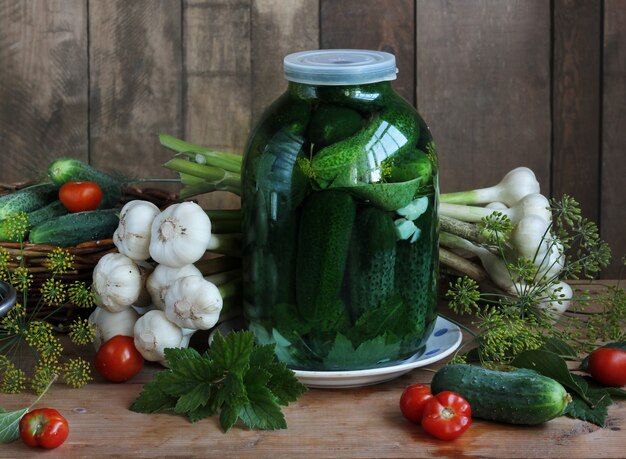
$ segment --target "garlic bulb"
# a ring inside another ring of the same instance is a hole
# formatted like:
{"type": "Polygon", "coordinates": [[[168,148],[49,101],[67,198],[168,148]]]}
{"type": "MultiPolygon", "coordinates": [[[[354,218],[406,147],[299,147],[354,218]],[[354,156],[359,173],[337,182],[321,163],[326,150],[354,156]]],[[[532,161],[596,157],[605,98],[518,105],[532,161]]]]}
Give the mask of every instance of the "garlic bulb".
{"type": "Polygon", "coordinates": [[[199,260],[204,255],[211,238],[211,223],[210,219],[203,209],[197,204],[192,202],[183,202],[168,207],[154,219],[151,229],[151,238],[149,250],[151,257],[158,263],[173,267],[181,267],[199,260]]]}
{"type": "Polygon", "coordinates": [[[93,284],[96,295],[96,304],[111,312],[117,312],[127,308],[137,301],[142,289],[142,276],[139,268],[131,259],[124,255],[119,253],[110,253],[103,256],[98,262],[93,271],[93,284]]]}
{"type": "Polygon", "coordinates": [[[197,276],[202,277],[202,272],[192,264],[177,268],[169,267],[165,265],[158,265],[148,278],[146,282],[146,287],[149,294],[155,307],[162,310],[165,310],[165,295],[169,287],[179,278],[190,276],[197,276]]]}
{"type": "Polygon", "coordinates": [[[167,348],[186,348],[193,331],[184,330],[168,320],[163,311],[157,310],[152,310],[140,317],[135,324],[134,329],[134,345],[146,360],[151,361],[158,362],[165,366],[164,350],[167,348]]]}
{"type": "Polygon", "coordinates": [[[168,319],[182,328],[205,330],[212,328],[217,323],[223,304],[223,298],[218,288],[212,283],[199,276],[190,276],[177,279],[167,291],[165,297],[165,313],[168,319]]]}
{"type": "Polygon", "coordinates": [[[150,256],[149,250],[151,231],[151,226],[154,219],[160,212],[159,208],[149,201],[137,200],[133,200],[124,205],[121,210],[119,225],[113,235],[113,241],[119,252],[134,260],[139,261],[147,260],[150,256]]]}
{"type": "Polygon", "coordinates": [[[110,312],[100,307],[96,307],[87,320],[95,329],[94,347],[97,351],[102,344],[106,342],[115,336],[119,335],[132,337],[134,332],[134,326],[140,315],[132,308],[124,309],[118,312],[110,312]]]}

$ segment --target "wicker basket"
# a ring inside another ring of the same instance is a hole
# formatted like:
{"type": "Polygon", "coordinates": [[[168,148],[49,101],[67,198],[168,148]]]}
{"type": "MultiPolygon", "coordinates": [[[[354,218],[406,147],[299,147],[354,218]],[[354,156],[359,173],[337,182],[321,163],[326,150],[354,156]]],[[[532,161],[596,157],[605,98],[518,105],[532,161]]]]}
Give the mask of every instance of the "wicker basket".
{"type": "MultiPolygon", "coordinates": [[[[11,242],[0,242],[0,246],[8,250],[15,261],[10,264],[10,271],[20,265],[20,257],[24,256],[24,262],[33,276],[33,282],[28,292],[28,306],[34,307],[40,300],[40,288],[43,282],[52,275],[47,265],[47,255],[57,247],[47,245],[25,243],[22,251],[19,243],[11,242]]],[[[68,252],[74,256],[74,270],[62,275],[56,275],[55,278],[63,281],[68,284],[78,280],[90,282],[94,267],[105,254],[117,251],[111,238],[93,241],[85,242],[73,247],[64,247],[68,252]]],[[[154,188],[142,188],[135,186],[130,186],[123,189],[122,205],[130,200],[139,199],[151,201],[161,209],[178,200],[175,192],[154,188]]],[[[58,311],[51,317],[47,317],[59,307],[54,305],[42,305],[37,315],[39,318],[46,317],[61,329],[64,322],[73,318],[80,310],[69,304],[58,311]]],[[[0,195],[8,193],[32,184],[32,182],[21,182],[8,185],[0,185],[0,195]]],[[[17,300],[21,302],[19,294],[17,300]]]]}

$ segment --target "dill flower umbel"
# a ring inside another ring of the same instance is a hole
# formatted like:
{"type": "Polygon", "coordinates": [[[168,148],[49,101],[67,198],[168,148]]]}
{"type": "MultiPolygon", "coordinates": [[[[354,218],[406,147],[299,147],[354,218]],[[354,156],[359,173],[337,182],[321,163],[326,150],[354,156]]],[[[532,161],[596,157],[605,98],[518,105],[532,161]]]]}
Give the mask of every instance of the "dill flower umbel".
{"type": "Polygon", "coordinates": [[[11,215],[6,219],[4,223],[10,240],[15,241],[22,242],[25,238],[25,236],[29,228],[29,223],[27,215],[25,212],[16,212],[11,215]]]}
{"type": "Polygon", "coordinates": [[[95,335],[95,326],[89,323],[88,319],[76,319],[69,327],[69,336],[72,342],[76,344],[83,345],[87,344],[94,341],[95,335]]]}
{"type": "Polygon", "coordinates": [[[5,247],[0,247],[0,280],[5,281],[10,280],[10,274],[9,265],[11,261],[11,256],[9,251],[5,247]]]}
{"type": "Polygon", "coordinates": [[[15,289],[21,291],[27,290],[33,282],[33,276],[30,272],[28,268],[24,266],[18,266],[13,272],[11,276],[11,282],[15,289]]]}
{"type": "Polygon", "coordinates": [[[67,384],[75,388],[81,387],[92,380],[90,366],[88,362],[84,359],[79,357],[78,358],[70,359],[62,368],[63,377],[67,384]]]}
{"type": "Polygon", "coordinates": [[[58,370],[56,366],[48,364],[43,362],[39,362],[35,368],[33,376],[31,380],[31,387],[35,394],[39,395],[45,391],[45,390],[54,379],[58,370]]]}
{"type": "Polygon", "coordinates": [[[22,369],[18,368],[11,364],[8,368],[5,369],[0,380],[0,391],[9,394],[14,394],[19,393],[26,388],[26,377],[25,373],[22,369]]]}
{"type": "Polygon", "coordinates": [[[48,278],[42,285],[40,289],[42,296],[43,301],[49,304],[60,304],[65,302],[67,298],[67,293],[65,284],[60,280],[53,278],[48,278]]]}
{"type": "Polygon", "coordinates": [[[94,292],[91,287],[84,282],[78,281],[74,281],[72,285],[68,288],[69,298],[70,302],[76,306],[80,308],[92,308],[95,304],[95,296],[94,292]]]}
{"type": "Polygon", "coordinates": [[[47,265],[51,272],[56,275],[61,274],[65,274],[74,269],[74,261],[75,257],[68,250],[61,248],[57,248],[50,252],[47,256],[47,265]]]}

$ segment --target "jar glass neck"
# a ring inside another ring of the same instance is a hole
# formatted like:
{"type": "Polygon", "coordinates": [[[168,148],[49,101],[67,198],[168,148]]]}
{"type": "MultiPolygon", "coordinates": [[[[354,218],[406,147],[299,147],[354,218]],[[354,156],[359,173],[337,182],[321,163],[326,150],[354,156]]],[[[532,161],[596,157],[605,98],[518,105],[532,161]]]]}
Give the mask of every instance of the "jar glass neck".
{"type": "Polygon", "coordinates": [[[389,94],[393,91],[390,81],[382,81],[381,82],[353,85],[332,86],[322,85],[315,85],[292,82],[288,82],[288,93],[293,96],[305,100],[324,100],[330,97],[335,97],[339,92],[345,97],[366,101],[374,101],[384,96],[389,94]]]}

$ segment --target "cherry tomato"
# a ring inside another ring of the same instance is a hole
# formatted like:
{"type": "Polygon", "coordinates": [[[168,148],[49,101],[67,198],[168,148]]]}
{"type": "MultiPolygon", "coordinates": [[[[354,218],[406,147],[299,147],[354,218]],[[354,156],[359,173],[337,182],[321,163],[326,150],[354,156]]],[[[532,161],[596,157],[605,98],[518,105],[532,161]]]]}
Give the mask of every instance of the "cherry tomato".
{"type": "Polygon", "coordinates": [[[426,432],[435,437],[442,440],[452,440],[457,438],[463,434],[471,425],[471,408],[468,402],[458,394],[450,391],[443,391],[426,401],[423,410],[422,427],[426,432]]]}
{"type": "Polygon", "coordinates": [[[93,210],[97,209],[101,202],[103,194],[101,188],[96,182],[86,181],[69,181],[62,186],[59,191],[59,199],[69,212],[73,213],[77,212],[93,210]]]}
{"type": "Polygon", "coordinates": [[[620,349],[610,348],[598,348],[590,354],[589,361],[589,371],[595,380],[605,385],[618,387],[626,385],[626,351],[620,349]]]}
{"type": "Polygon", "coordinates": [[[135,347],[133,337],[116,335],[101,346],[96,354],[95,361],[95,368],[106,380],[114,382],[123,382],[132,378],[142,369],[144,360],[142,356],[135,347]]]}
{"type": "Polygon", "coordinates": [[[21,419],[19,423],[19,430],[22,441],[27,445],[33,447],[40,447],[48,449],[52,449],[61,445],[67,439],[69,432],[69,426],[67,421],[56,409],[48,408],[41,408],[26,413],[21,419]]]}
{"type": "Polygon", "coordinates": [[[414,423],[420,423],[422,419],[423,408],[426,401],[433,397],[429,386],[422,384],[413,384],[406,387],[401,396],[399,404],[401,412],[406,419],[414,423]]]}

